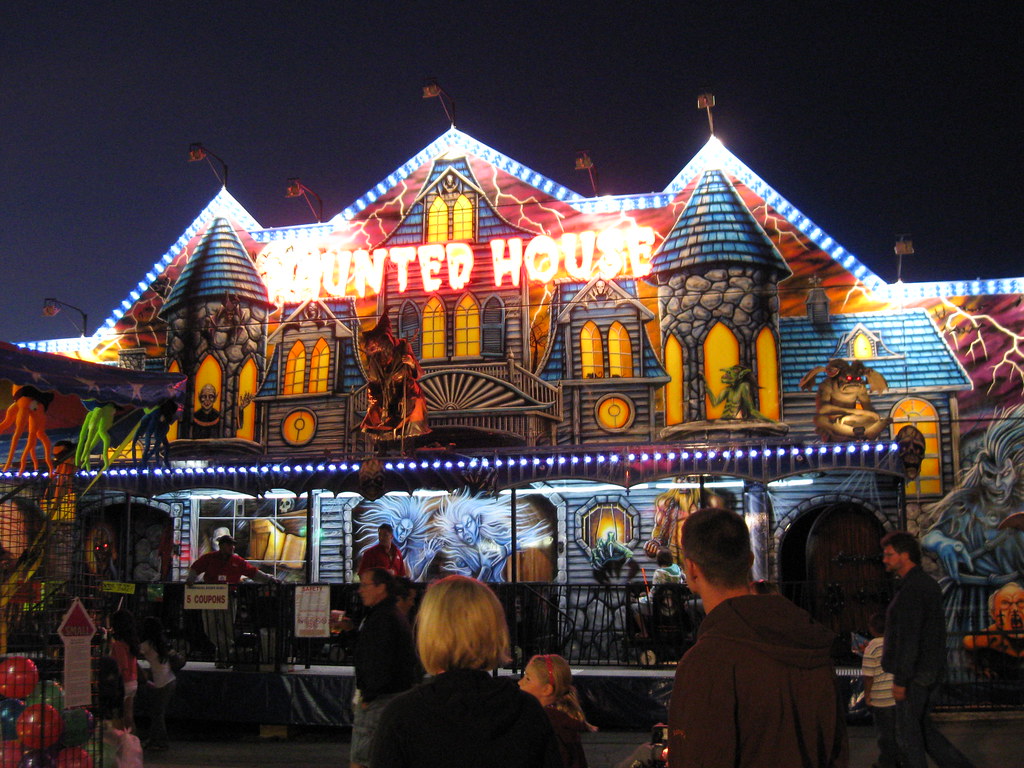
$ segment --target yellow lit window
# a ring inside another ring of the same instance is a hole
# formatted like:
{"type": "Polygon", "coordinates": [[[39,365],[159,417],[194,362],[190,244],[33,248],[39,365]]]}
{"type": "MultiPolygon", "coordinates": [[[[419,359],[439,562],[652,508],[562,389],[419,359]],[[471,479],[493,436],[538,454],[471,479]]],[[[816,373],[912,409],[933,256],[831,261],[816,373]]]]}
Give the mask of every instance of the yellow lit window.
{"type": "Polygon", "coordinates": [[[300,341],[296,341],[289,351],[286,361],[283,389],[283,394],[298,394],[304,392],[305,368],[306,361],[304,344],[300,341]]]}
{"type": "Polygon", "coordinates": [[[330,363],[330,350],[326,341],[322,338],[316,342],[313,350],[310,371],[309,391],[315,393],[327,392],[330,363]]]}
{"type": "Polygon", "coordinates": [[[759,405],[758,409],[770,419],[779,420],[781,413],[779,387],[778,360],[775,338],[770,328],[765,327],[759,332],[755,344],[756,349],[758,386],[757,401],[759,405]]]}
{"type": "MultiPolygon", "coordinates": [[[[727,369],[739,363],[739,344],[733,332],[720,321],[709,332],[704,343],[704,373],[709,389],[718,394],[725,385],[721,383],[723,369],[727,369]]],[[[709,394],[705,399],[706,418],[712,420],[720,418],[725,407],[724,402],[712,408],[709,394]]]]}
{"type": "Polygon", "coordinates": [[[668,337],[664,347],[664,365],[670,380],[664,389],[665,402],[666,424],[671,425],[683,423],[684,417],[684,366],[685,352],[677,337],[673,336],[668,337]]]}
{"type": "Polygon", "coordinates": [[[927,401],[917,398],[908,398],[899,402],[893,409],[892,414],[891,436],[894,440],[902,428],[908,424],[912,424],[923,434],[925,442],[924,454],[921,461],[920,474],[915,480],[908,480],[905,484],[907,495],[938,495],[942,493],[942,486],[938,414],[934,406],[927,401]]]}
{"type": "Polygon", "coordinates": [[[874,357],[874,347],[870,338],[864,333],[857,333],[851,344],[853,357],[860,359],[866,359],[874,357]]]}
{"type": "Polygon", "coordinates": [[[239,373],[237,380],[238,405],[246,404],[238,409],[238,419],[235,436],[241,438],[251,440],[255,439],[255,424],[256,404],[253,400],[258,389],[259,377],[257,366],[253,359],[249,358],[245,363],[239,373]]]}
{"type": "Polygon", "coordinates": [[[628,378],[633,376],[633,365],[631,343],[627,329],[619,322],[614,322],[609,329],[608,338],[608,353],[609,373],[610,377],[621,377],[628,378]]]}
{"type": "Polygon", "coordinates": [[[436,359],[445,357],[445,335],[446,331],[444,309],[439,299],[432,297],[425,306],[423,314],[422,353],[423,359],[436,359]]]}
{"type": "Polygon", "coordinates": [[[430,205],[428,213],[426,242],[443,242],[448,240],[448,207],[441,197],[437,196],[430,205]]]}
{"type": "Polygon", "coordinates": [[[473,239],[473,207],[468,198],[464,195],[460,195],[456,200],[453,206],[452,219],[452,240],[469,240],[473,239]]]}
{"type": "Polygon", "coordinates": [[[604,368],[602,336],[600,330],[593,321],[588,321],[583,327],[580,334],[581,373],[583,378],[604,378],[604,368]]]}
{"type": "Polygon", "coordinates": [[[454,354],[458,357],[479,356],[481,332],[479,304],[472,295],[466,294],[459,302],[455,310],[454,354]]]}

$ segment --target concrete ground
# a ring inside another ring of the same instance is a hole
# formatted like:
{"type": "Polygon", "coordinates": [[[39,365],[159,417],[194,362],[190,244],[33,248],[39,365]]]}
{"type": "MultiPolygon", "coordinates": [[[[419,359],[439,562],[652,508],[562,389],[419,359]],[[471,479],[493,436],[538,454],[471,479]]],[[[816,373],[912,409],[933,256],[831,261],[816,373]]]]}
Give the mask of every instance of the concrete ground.
{"type": "MultiPolygon", "coordinates": [[[[273,728],[253,726],[177,722],[170,723],[172,746],[167,752],[145,754],[146,768],[232,768],[239,765],[248,768],[345,768],[348,764],[348,730],[338,728],[273,728]]],[[[1024,734],[1024,715],[972,713],[967,715],[937,717],[943,732],[980,768],[1011,768],[1022,765],[1021,745],[1024,734]]],[[[584,741],[590,768],[613,768],[647,740],[649,734],[641,732],[605,731],[586,735],[584,741]]],[[[877,754],[872,726],[858,726],[849,728],[851,768],[870,768],[877,754]]]]}

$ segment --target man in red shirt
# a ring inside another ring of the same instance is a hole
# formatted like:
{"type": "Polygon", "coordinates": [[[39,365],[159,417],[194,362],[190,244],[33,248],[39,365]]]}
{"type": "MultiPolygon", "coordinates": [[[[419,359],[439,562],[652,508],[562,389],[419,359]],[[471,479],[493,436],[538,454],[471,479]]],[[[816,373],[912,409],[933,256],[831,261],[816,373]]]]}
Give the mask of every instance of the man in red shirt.
{"type": "MultiPolygon", "coordinates": [[[[201,575],[205,584],[238,584],[245,577],[262,583],[277,582],[274,577],[263,572],[235,553],[236,539],[226,534],[217,538],[218,551],[203,554],[189,567],[186,584],[192,585],[201,575]]],[[[226,610],[202,610],[204,630],[216,649],[216,666],[221,669],[230,667],[229,657],[233,656],[235,601],[232,594],[226,610]]]]}
{"type": "Polygon", "coordinates": [[[261,571],[234,552],[237,541],[231,536],[226,534],[217,539],[218,551],[203,555],[190,565],[186,583],[193,584],[201,574],[204,583],[217,583],[238,584],[243,576],[262,583],[276,582],[275,578],[261,571]]]}
{"type": "Polygon", "coordinates": [[[378,529],[378,537],[379,543],[368,549],[362,554],[357,574],[362,578],[364,573],[373,568],[382,568],[394,577],[404,577],[408,575],[401,552],[394,542],[393,527],[387,523],[382,523],[378,529]]]}

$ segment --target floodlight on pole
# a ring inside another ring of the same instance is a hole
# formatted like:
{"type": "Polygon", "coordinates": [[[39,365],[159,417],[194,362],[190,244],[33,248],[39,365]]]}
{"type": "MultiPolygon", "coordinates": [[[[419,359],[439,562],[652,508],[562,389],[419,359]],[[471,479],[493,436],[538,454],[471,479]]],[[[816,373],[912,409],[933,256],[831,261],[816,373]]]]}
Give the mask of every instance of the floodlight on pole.
{"type": "Polygon", "coordinates": [[[713,122],[712,109],[715,105],[715,97],[711,92],[706,89],[702,93],[698,95],[697,108],[706,110],[709,123],[710,134],[714,137],[714,127],[713,122]]]}
{"type": "Polygon", "coordinates": [[[912,255],[915,253],[912,240],[909,234],[897,235],[894,248],[894,252],[897,257],[897,283],[901,282],[902,262],[903,255],[912,255]]]}
{"type": "Polygon", "coordinates": [[[228,166],[224,160],[209,150],[200,142],[192,142],[189,147],[189,162],[195,162],[205,160],[208,162],[215,175],[221,182],[223,187],[226,188],[228,177],[228,166]],[[222,175],[218,175],[216,169],[210,160],[210,157],[219,162],[222,168],[222,175]]]}
{"type": "Polygon", "coordinates": [[[81,325],[80,330],[82,338],[86,336],[88,323],[85,311],[78,307],[52,297],[48,297],[43,299],[43,316],[50,317],[56,316],[64,307],[78,312],[81,317],[81,325]]]}
{"type": "Polygon", "coordinates": [[[594,197],[598,196],[597,173],[596,167],[588,151],[582,150],[577,152],[576,156],[575,165],[575,170],[586,170],[588,173],[594,197]]]}
{"type": "Polygon", "coordinates": [[[321,198],[317,194],[306,186],[296,177],[288,178],[285,196],[289,198],[293,198],[302,197],[307,203],[311,211],[316,217],[317,223],[322,223],[323,219],[323,203],[321,198]],[[309,196],[312,196],[317,201],[317,206],[315,209],[309,196]]]}
{"type": "Polygon", "coordinates": [[[426,99],[433,98],[438,98],[441,103],[453,129],[455,126],[455,104],[454,100],[439,84],[435,78],[428,78],[424,84],[422,91],[422,98],[426,99]]]}

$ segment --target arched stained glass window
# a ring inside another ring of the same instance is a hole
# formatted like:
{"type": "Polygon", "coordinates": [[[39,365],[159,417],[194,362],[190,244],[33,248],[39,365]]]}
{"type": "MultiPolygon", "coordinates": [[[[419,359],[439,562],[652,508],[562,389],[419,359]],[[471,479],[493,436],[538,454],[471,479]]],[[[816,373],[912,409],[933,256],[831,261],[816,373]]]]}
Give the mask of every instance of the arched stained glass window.
{"type": "Polygon", "coordinates": [[[780,419],[781,413],[778,365],[778,357],[774,334],[770,328],[765,327],[758,334],[755,344],[757,363],[757,371],[758,391],[757,395],[758,409],[767,417],[774,420],[780,419]]]}
{"type": "Polygon", "coordinates": [[[448,223],[449,213],[447,205],[440,196],[436,196],[429,206],[427,221],[427,225],[426,242],[444,242],[448,240],[449,230],[448,223]]]}
{"type": "Polygon", "coordinates": [[[713,420],[720,418],[725,407],[724,401],[716,406],[711,406],[710,391],[717,393],[726,385],[721,383],[722,371],[739,363],[739,344],[734,333],[724,324],[718,321],[708,334],[703,345],[704,357],[704,373],[705,379],[709,384],[709,391],[705,397],[706,419],[713,420]]]}
{"type": "Polygon", "coordinates": [[[304,392],[306,357],[305,345],[300,341],[296,341],[289,350],[286,360],[285,371],[282,394],[299,394],[304,392]]]}
{"type": "Polygon", "coordinates": [[[683,422],[685,409],[684,408],[684,365],[685,353],[682,345],[676,336],[669,335],[664,346],[664,366],[670,379],[664,390],[666,421],[667,425],[679,424],[683,422]]]}
{"type": "Polygon", "coordinates": [[[309,392],[322,393],[328,391],[330,363],[330,349],[325,339],[320,338],[316,343],[313,349],[310,370],[309,392]]]}
{"type": "Polygon", "coordinates": [[[452,214],[452,240],[472,240],[474,236],[473,206],[469,199],[463,194],[458,197],[453,205],[452,214]]]}
{"type": "Polygon", "coordinates": [[[446,328],[444,308],[440,301],[437,297],[431,297],[425,306],[423,314],[422,351],[423,360],[444,358],[446,354],[445,340],[446,328]]]}
{"type": "Polygon", "coordinates": [[[608,333],[608,358],[609,376],[615,377],[629,378],[633,376],[633,361],[631,341],[628,332],[621,322],[615,321],[610,327],[608,333]]]}
{"type": "Polygon", "coordinates": [[[603,346],[601,331],[593,321],[588,321],[580,331],[581,378],[604,378],[603,346]]]}
{"type": "Polygon", "coordinates": [[[479,356],[481,330],[479,304],[471,294],[465,294],[455,308],[454,348],[454,356],[459,357],[479,356]]]}

